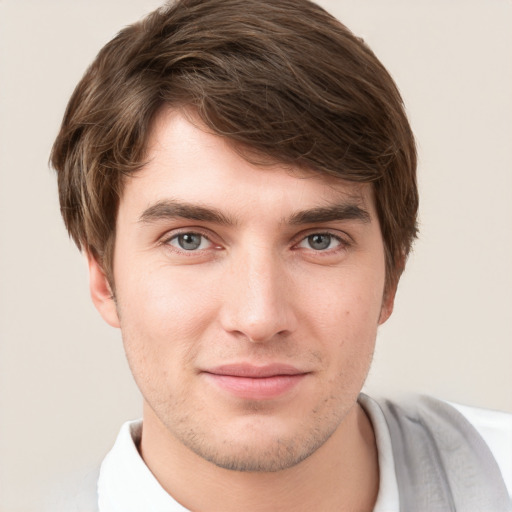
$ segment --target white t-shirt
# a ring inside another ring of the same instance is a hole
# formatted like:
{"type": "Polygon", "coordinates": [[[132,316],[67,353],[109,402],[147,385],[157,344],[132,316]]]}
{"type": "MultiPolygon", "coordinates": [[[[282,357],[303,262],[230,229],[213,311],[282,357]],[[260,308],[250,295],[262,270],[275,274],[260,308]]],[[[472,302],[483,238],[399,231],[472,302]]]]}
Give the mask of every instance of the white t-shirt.
{"type": "MultiPolygon", "coordinates": [[[[185,508],[170,496],[161,486],[143,461],[137,449],[142,429],[142,421],[137,421],[124,423],[112,449],[103,461],[98,482],[99,512],[139,512],[143,510],[154,512],[188,512],[185,508]]],[[[377,403],[365,395],[361,395],[359,402],[371,420],[377,443],[380,477],[378,497],[373,512],[399,512],[399,497],[390,436],[384,415],[377,403]]],[[[512,414],[503,413],[472,408],[451,404],[469,420],[488,444],[500,467],[510,495],[512,495],[512,414]]]]}

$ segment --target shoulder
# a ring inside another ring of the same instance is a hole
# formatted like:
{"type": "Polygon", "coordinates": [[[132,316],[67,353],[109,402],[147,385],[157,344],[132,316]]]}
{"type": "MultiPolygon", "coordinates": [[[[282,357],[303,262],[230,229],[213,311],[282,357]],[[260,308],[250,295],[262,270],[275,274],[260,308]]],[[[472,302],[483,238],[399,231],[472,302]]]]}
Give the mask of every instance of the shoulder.
{"type": "MultiPolygon", "coordinates": [[[[412,396],[396,401],[381,399],[377,401],[384,414],[389,428],[397,477],[402,499],[443,503],[456,505],[462,510],[510,510],[510,500],[500,469],[487,443],[468,417],[455,407],[443,401],[427,396],[412,396]]],[[[504,421],[501,426],[505,440],[510,434],[506,433],[510,423],[504,421]]]]}
{"type": "Polygon", "coordinates": [[[488,446],[498,465],[508,489],[509,495],[512,495],[512,413],[479,408],[448,402],[454,408],[472,425],[488,446]]]}
{"type": "Polygon", "coordinates": [[[94,512],[98,511],[97,483],[99,475],[99,464],[97,464],[71,473],[57,482],[55,482],[47,489],[48,493],[44,501],[39,508],[42,512],[94,512]]]}

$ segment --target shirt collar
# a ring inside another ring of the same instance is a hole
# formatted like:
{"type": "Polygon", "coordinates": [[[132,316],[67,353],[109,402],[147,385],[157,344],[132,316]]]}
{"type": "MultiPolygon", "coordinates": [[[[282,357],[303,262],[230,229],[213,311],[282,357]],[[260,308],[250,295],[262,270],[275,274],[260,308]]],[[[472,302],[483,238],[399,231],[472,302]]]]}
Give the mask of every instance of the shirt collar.
{"type": "MultiPolygon", "coordinates": [[[[142,431],[142,420],[124,423],[113,447],[102,463],[98,482],[99,512],[139,512],[144,509],[154,512],[186,512],[188,511],[165,491],[145,464],[137,449],[142,431]]],[[[374,430],[378,452],[380,482],[378,496],[373,512],[399,511],[399,496],[390,437],[388,428],[383,414],[377,403],[366,395],[361,394],[359,402],[369,418],[374,430]]]]}
{"type": "Polygon", "coordinates": [[[375,436],[378,454],[379,472],[379,491],[373,512],[394,512],[399,510],[399,493],[395,470],[394,460],[389,430],[383,413],[377,402],[361,392],[358,402],[361,406],[371,421],[375,436]]]}
{"type": "Polygon", "coordinates": [[[154,512],[186,512],[187,510],[176,501],[165,491],[145,464],[138,451],[137,446],[140,440],[142,429],[142,420],[124,423],[112,449],[108,454],[101,465],[98,483],[98,503],[100,512],[139,512],[143,510],[150,510],[154,512]]]}

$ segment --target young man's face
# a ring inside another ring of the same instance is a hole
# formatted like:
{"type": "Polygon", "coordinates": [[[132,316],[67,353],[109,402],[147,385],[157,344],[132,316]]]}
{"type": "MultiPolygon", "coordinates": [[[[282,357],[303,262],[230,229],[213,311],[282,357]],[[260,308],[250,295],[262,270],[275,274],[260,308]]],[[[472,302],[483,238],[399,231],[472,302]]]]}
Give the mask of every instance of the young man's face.
{"type": "Polygon", "coordinates": [[[126,182],[118,213],[114,262],[116,303],[109,299],[105,281],[96,263],[91,259],[91,285],[94,301],[109,324],[120,326],[129,363],[145,401],[144,428],[163,431],[174,441],[220,466],[239,470],[270,471],[293,466],[319,448],[354,410],[354,406],[371,363],[377,327],[391,312],[393,292],[383,301],[385,274],[384,248],[370,186],[354,184],[281,166],[261,167],[247,162],[223,139],[202,130],[178,112],[164,111],[157,117],[150,140],[148,164],[126,182]]]}

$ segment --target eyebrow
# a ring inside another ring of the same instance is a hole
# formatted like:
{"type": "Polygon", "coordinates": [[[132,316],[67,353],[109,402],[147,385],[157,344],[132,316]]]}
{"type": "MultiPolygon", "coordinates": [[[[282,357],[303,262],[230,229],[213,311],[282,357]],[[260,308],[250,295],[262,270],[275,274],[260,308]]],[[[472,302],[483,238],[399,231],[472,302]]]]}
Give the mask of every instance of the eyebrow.
{"type": "Polygon", "coordinates": [[[288,222],[293,225],[311,224],[334,221],[349,220],[356,220],[365,223],[369,223],[371,220],[371,216],[365,209],[358,205],[353,203],[345,203],[324,207],[319,207],[298,212],[296,214],[292,215],[288,222]]]}
{"type": "MultiPolygon", "coordinates": [[[[169,199],[159,201],[146,209],[139,218],[139,222],[144,223],[151,223],[161,220],[182,218],[192,220],[215,223],[215,224],[232,226],[237,224],[236,219],[226,215],[218,209],[169,199]]],[[[349,220],[356,220],[368,224],[371,220],[371,216],[365,209],[356,203],[346,203],[333,205],[325,207],[318,207],[297,212],[292,215],[286,222],[291,225],[296,225],[311,224],[334,221],[349,220]]]]}
{"type": "Polygon", "coordinates": [[[149,223],[161,220],[182,218],[192,220],[210,222],[223,225],[234,225],[236,222],[217,209],[194,204],[186,203],[170,199],[157,202],[146,209],[139,218],[139,222],[144,223],[149,223]]]}

